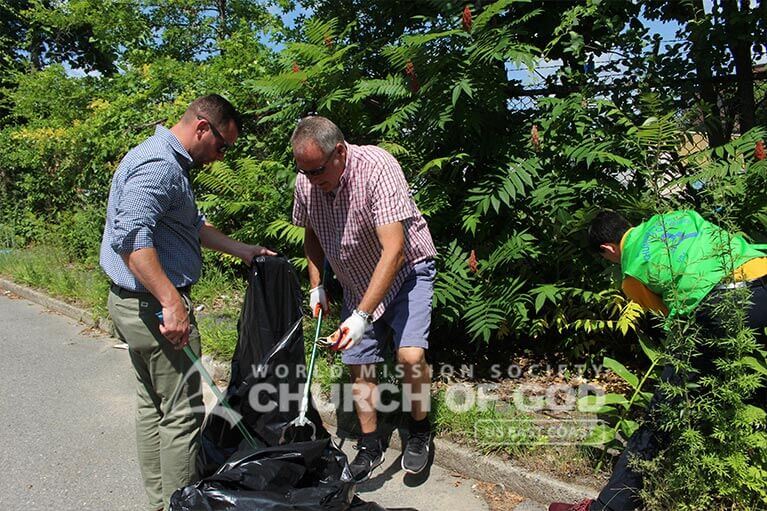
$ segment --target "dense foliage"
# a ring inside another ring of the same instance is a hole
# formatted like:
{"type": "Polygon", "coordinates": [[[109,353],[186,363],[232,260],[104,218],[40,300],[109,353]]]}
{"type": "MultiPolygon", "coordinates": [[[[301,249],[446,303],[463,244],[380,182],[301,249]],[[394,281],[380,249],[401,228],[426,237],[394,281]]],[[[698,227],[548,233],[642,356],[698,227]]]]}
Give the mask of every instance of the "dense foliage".
{"type": "MultiPolygon", "coordinates": [[[[695,207],[703,216],[762,240],[767,232],[767,199],[762,191],[767,179],[765,81],[753,64],[766,55],[767,3],[720,0],[707,13],[702,0],[631,2],[420,1],[306,0],[296,2],[241,0],[28,1],[6,0],[0,3],[0,40],[8,50],[0,59],[0,236],[2,243],[57,242],[75,258],[95,260],[110,178],[125,151],[151,133],[157,123],[172,124],[195,96],[216,91],[228,97],[246,116],[245,132],[227,160],[194,172],[198,198],[209,219],[240,239],[269,244],[298,259],[303,231],[290,225],[293,167],[288,139],[297,119],[313,111],[335,120],[352,143],[375,143],[389,150],[401,163],[439,249],[433,356],[475,360],[529,353],[572,361],[608,354],[634,367],[644,362],[636,338],[647,318],[615,289],[616,275],[585,249],[582,230],[595,211],[609,206],[635,221],[671,208],[695,207]],[[667,44],[651,32],[649,20],[674,21],[678,28],[675,41],[667,44]],[[519,82],[511,68],[543,69],[543,63],[556,69],[534,84],[519,82]],[[290,27],[277,13],[297,8],[297,23],[290,27]]],[[[741,432],[764,422],[764,417],[730,402],[717,425],[749,413],[741,432]]],[[[717,498],[731,499],[740,491],[757,495],[745,475],[717,498]]],[[[712,466],[711,472],[731,470],[731,466],[712,466]]],[[[747,456],[739,443],[733,456],[747,456]]]]}
{"type": "MultiPolygon", "coordinates": [[[[382,144],[400,160],[441,251],[437,320],[444,336],[514,347],[564,351],[574,358],[634,329],[639,311],[606,287],[612,277],[584,252],[579,231],[595,207],[618,207],[637,220],[657,206],[646,170],[681,181],[695,169],[679,152],[696,133],[711,133],[711,112],[688,77],[695,59],[696,36],[718,41],[704,63],[711,75],[737,71],[735,61],[727,56],[728,35],[714,19],[733,7],[724,2],[718,14],[653,2],[644,9],[629,3],[531,3],[503,0],[480,5],[446,2],[336,3],[305,1],[296,28],[287,28],[276,13],[278,5],[255,2],[120,2],[107,6],[86,0],[75,2],[8,2],[3,35],[16,48],[4,61],[12,79],[2,93],[7,111],[0,138],[0,192],[4,222],[25,240],[40,238],[46,222],[82,217],[67,212],[102,208],[112,172],[127,149],[152,132],[155,123],[173,123],[191,98],[211,90],[225,94],[246,113],[247,131],[230,160],[201,171],[196,178],[201,201],[211,219],[246,239],[264,240],[298,256],[301,232],[289,226],[291,162],[287,139],[297,118],[314,111],[335,119],[352,142],[382,144]],[[539,84],[559,93],[524,109],[512,101],[522,84],[509,78],[509,67],[535,67],[543,56],[562,59],[562,67],[539,84]],[[665,53],[648,33],[647,18],[678,21],[681,38],[665,53]],[[609,94],[601,93],[605,74],[621,70],[609,94]],[[595,69],[593,62],[610,52],[621,56],[595,69]]],[[[755,42],[765,30],[761,3],[749,12],[729,13],[755,42]]],[[[755,235],[762,225],[752,198],[738,220],[755,235]]],[[[739,118],[738,108],[730,106],[729,127],[719,138],[729,138],[739,118]]],[[[699,196],[687,184],[685,200],[700,208],[699,196]]],[[[762,136],[757,129],[743,144],[752,144],[762,136]]],[[[755,101],[763,101],[762,89],[752,87],[755,101]]]]}

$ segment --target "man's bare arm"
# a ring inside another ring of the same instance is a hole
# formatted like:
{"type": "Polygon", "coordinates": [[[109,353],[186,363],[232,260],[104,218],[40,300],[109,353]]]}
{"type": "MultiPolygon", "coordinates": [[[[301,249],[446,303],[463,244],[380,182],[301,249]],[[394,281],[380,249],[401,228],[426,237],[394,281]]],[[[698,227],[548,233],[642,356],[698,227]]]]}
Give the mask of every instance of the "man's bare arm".
{"type": "Polygon", "coordinates": [[[376,233],[382,248],[380,257],[362,300],[357,307],[361,311],[371,313],[377,308],[388,292],[395,278],[405,261],[404,254],[405,239],[404,226],[400,221],[376,227],[376,233]]]}
{"type": "Polygon", "coordinates": [[[245,264],[250,265],[254,257],[261,255],[266,255],[273,256],[277,253],[258,245],[252,245],[240,242],[226,235],[214,227],[211,223],[205,222],[199,232],[201,243],[203,247],[232,255],[241,259],[245,264]]]}
{"type": "Polygon", "coordinates": [[[160,303],[163,309],[163,320],[159,330],[178,350],[187,344],[190,330],[188,313],[185,302],[162,268],[156,249],[152,247],[144,248],[122,255],[124,261],[131,272],[141,283],[160,303]]]}
{"type": "Polygon", "coordinates": [[[320,285],[322,278],[322,273],[324,265],[325,255],[315,232],[309,227],[305,227],[304,250],[307,261],[309,279],[311,288],[315,288],[320,285]]]}

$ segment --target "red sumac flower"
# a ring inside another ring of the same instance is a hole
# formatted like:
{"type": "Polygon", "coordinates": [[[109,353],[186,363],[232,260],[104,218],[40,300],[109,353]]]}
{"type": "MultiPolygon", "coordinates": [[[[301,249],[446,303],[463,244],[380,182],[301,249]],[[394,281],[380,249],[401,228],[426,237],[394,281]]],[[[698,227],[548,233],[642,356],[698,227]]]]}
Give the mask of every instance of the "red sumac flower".
{"type": "Polygon", "coordinates": [[[298,73],[300,70],[300,68],[296,62],[293,62],[292,67],[292,72],[294,73],[298,73]]]}
{"type": "Polygon", "coordinates": [[[415,72],[414,65],[409,59],[405,66],[405,74],[409,77],[410,81],[410,89],[412,93],[417,93],[420,88],[420,84],[418,80],[417,76],[415,72]]]}
{"type": "Polygon", "coordinates": [[[471,250],[470,256],[468,260],[468,266],[470,270],[472,273],[476,273],[478,268],[478,264],[475,252],[475,250],[471,250]]]}
{"type": "Polygon", "coordinates": [[[472,14],[470,9],[467,4],[464,8],[462,15],[462,21],[463,27],[466,32],[470,32],[472,27],[472,14]]]}
{"type": "Polygon", "coordinates": [[[760,161],[764,160],[767,156],[767,152],[765,150],[764,140],[761,140],[756,143],[755,148],[755,158],[760,161]]]}

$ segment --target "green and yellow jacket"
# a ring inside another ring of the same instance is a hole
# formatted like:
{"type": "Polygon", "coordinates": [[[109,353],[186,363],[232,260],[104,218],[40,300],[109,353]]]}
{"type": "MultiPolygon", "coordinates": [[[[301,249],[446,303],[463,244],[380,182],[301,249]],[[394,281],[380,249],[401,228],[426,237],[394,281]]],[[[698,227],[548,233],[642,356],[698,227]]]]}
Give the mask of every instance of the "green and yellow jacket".
{"type": "Polygon", "coordinates": [[[622,288],[626,296],[648,309],[671,315],[688,315],[714,287],[728,279],[738,281],[751,280],[767,274],[767,256],[740,236],[733,235],[704,219],[695,211],[678,211],[656,215],[626,232],[621,242],[621,252],[622,288]]]}

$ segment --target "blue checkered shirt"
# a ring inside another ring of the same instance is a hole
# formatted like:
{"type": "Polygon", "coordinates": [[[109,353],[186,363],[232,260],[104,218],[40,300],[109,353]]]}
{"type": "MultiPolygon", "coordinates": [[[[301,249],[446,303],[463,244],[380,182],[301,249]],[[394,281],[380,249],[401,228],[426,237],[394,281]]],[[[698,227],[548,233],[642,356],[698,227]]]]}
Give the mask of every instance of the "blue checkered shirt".
{"type": "Polygon", "coordinates": [[[173,133],[161,126],[157,126],[155,134],[128,152],[121,162],[113,177],[107,209],[107,217],[100,250],[100,265],[115,284],[129,290],[143,292],[148,291],[128,269],[120,255],[153,246],[158,254],[161,266],[172,283],[178,288],[192,284],[199,279],[202,263],[199,230],[205,222],[196,205],[188,171],[194,161],[173,133]]]}

